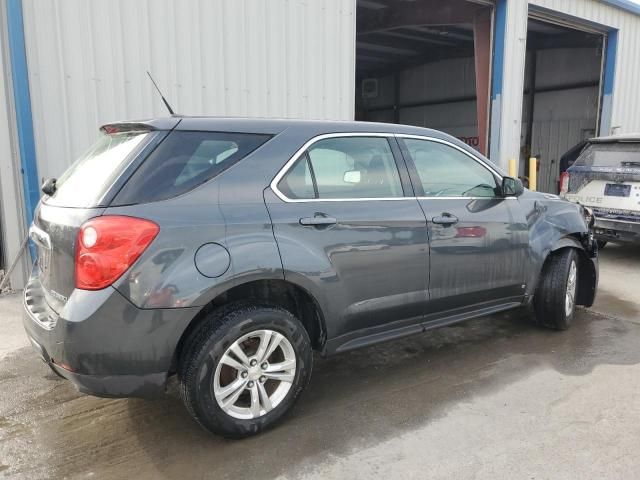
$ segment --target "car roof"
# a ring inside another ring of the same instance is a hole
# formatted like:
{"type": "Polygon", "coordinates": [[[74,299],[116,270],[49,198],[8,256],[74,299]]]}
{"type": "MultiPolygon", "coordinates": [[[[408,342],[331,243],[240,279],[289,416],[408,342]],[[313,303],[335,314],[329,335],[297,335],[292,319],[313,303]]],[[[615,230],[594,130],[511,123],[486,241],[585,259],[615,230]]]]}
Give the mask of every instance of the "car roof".
{"type": "Polygon", "coordinates": [[[341,121],[286,119],[193,116],[173,115],[147,120],[114,122],[100,127],[105,131],[126,131],[146,129],[153,130],[169,130],[227,132],[278,135],[286,130],[293,129],[309,138],[323,134],[340,133],[380,133],[413,135],[431,137],[449,142],[472,155],[490,163],[493,169],[502,175],[506,175],[499,166],[459,139],[441,131],[432,129],[408,125],[357,121],[341,121]]]}
{"type": "Polygon", "coordinates": [[[311,132],[336,133],[345,132],[362,132],[425,135],[438,137],[449,136],[436,130],[406,125],[373,122],[288,119],[226,117],[188,116],[174,115],[173,116],[144,120],[112,122],[102,127],[127,130],[132,127],[165,130],[174,128],[180,130],[230,132],[241,133],[245,132],[250,133],[278,134],[289,128],[297,128],[307,130],[311,132]]]}
{"type": "Polygon", "coordinates": [[[631,143],[640,142],[640,133],[629,133],[627,134],[622,134],[607,136],[593,138],[588,141],[591,143],[613,143],[620,142],[631,143]]]}

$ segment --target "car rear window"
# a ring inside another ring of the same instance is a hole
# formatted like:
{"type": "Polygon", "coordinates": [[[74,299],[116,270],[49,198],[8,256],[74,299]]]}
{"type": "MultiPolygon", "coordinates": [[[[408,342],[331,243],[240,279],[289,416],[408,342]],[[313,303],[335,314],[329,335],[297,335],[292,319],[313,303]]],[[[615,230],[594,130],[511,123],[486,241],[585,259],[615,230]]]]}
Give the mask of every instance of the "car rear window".
{"type": "Polygon", "coordinates": [[[94,145],[65,171],[63,175],[57,179],[55,192],[50,196],[43,198],[44,202],[51,205],[80,208],[84,208],[97,206],[104,195],[121,172],[131,155],[151,134],[147,132],[102,133],[94,145]]]}
{"type": "Polygon", "coordinates": [[[215,177],[245,157],[270,139],[271,135],[243,133],[211,132],[173,131],[167,137],[149,156],[135,172],[115,198],[113,205],[123,205],[154,202],[171,198],[185,193],[215,177]]]}
{"type": "Polygon", "coordinates": [[[604,143],[600,144],[596,143],[588,146],[580,155],[574,164],[575,166],[598,167],[613,167],[618,168],[622,167],[629,168],[640,168],[640,143],[604,143]]]}

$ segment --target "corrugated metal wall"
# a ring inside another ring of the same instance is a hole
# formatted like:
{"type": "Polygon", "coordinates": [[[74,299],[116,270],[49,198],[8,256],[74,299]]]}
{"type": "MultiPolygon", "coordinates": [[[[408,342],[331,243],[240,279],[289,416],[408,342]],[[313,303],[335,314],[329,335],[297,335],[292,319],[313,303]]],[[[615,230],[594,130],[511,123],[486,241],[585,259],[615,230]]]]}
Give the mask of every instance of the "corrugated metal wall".
{"type": "MultiPolygon", "coordinates": [[[[543,7],[613,28],[619,29],[615,80],[614,89],[612,118],[611,127],[618,133],[640,131],[640,103],[640,90],[637,85],[637,81],[640,76],[640,16],[595,0],[530,0],[531,4],[543,7]]],[[[601,132],[607,134],[610,132],[601,132]]]]}
{"type": "MultiPolygon", "coordinates": [[[[477,137],[476,100],[450,102],[452,98],[476,97],[475,80],[474,57],[443,60],[411,67],[398,72],[399,104],[412,104],[418,102],[431,102],[431,105],[404,107],[399,110],[400,123],[439,129],[455,136],[464,138],[477,137]]],[[[376,98],[363,100],[365,108],[386,108],[368,112],[367,120],[393,123],[394,119],[393,105],[395,88],[393,81],[393,74],[379,79],[379,93],[376,98]]]]}
{"type": "Polygon", "coordinates": [[[167,114],[144,72],[151,71],[176,111],[185,114],[332,119],[352,119],[354,114],[355,40],[355,0],[109,0],[23,0],[25,31],[39,172],[42,177],[57,176],[95,140],[97,126],[113,120],[143,118],[167,114]]]}
{"type": "MultiPolygon", "coordinates": [[[[531,151],[531,155],[540,158],[538,174],[538,189],[542,191],[556,193],[558,188],[559,170],[559,163],[561,156],[580,141],[595,136],[600,89],[595,86],[579,88],[566,88],[573,85],[588,82],[598,83],[600,79],[601,57],[599,50],[594,47],[590,48],[554,49],[538,50],[536,62],[536,89],[555,89],[537,93],[535,99],[531,151]]],[[[528,128],[527,121],[529,113],[529,94],[524,94],[522,128],[524,137],[528,128]]],[[[526,89],[530,90],[529,80],[531,64],[531,52],[528,52],[525,80],[526,89]]],[[[521,155],[520,171],[524,173],[525,157],[521,155]]],[[[526,144],[523,137],[522,145],[526,144]]]]}

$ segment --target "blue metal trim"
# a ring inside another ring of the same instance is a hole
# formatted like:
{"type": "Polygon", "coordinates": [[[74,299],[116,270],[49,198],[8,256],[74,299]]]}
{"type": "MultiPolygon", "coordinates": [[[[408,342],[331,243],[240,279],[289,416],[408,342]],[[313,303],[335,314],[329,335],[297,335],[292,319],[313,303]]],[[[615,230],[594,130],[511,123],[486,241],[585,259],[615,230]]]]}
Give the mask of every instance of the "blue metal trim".
{"type": "Polygon", "coordinates": [[[611,125],[613,105],[613,93],[614,89],[618,39],[618,30],[612,28],[607,35],[604,68],[602,94],[602,103],[600,117],[599,136],[608,136],[611,132],[611,125]]]}
{"type": "Polygon", "coordinates": [[[505,50],[506,23],[507,5],[507,0],[498,0],[496,3],[495,24],[494,45],[494,54],[492,70],[492,100],[502,93],[503,83],[504,58],[505,50]]]}
{"type": "Polygon", "coordinates": [[[621,9],[635,14],[640,15],[640,4],[634,2],[629,0],[601,0],[602,2],[613,6],[621,9]]]}
{"type": "Polygon", "coordinates": [[[19,149],[22,171],[26,220],[27,226],[32,223],[34,211],[40,198],[40,192],[35,147],[30,95],[23,20],[22,0],[7,0],[7,13],[9,52],[16,117],[19,149]]]}
{"type": "Polygon", "coordinates": [[[603,87],[603,92],[605,95],[614,93],[613,92],[615,77],[615,70],[617,53],[618,35],[618,30],[614,29],[607,34],[607,44],[606,48],[604,72],[603,87]]]}
{"type": "Polygon", "coordinates": [[[497,0],[495,10],[495,25],[493,51],[491,94],[491,104],[489,128],[490,128],[489,143],[489,157],[494,163],[499,164],[500,125],[501,121],[502,109],[501,97],[503,89],[504,60],[505,52],[506,32],[507,0],[497,0]]]}

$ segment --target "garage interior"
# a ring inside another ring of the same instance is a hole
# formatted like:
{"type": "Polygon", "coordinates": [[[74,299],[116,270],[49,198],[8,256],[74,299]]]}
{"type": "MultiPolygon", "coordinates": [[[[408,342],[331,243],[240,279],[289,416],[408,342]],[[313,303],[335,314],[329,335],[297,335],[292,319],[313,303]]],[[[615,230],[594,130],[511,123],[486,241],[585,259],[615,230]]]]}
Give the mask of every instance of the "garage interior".
{"type": "MultiPolygon", "coordinates": [[[[356,120],[410,124],[438,129],[457,137],[483,153],[487,153],[493,19],[492,3],[466,0],[439,1],[431,0],[357,0],[356,63],[356,120]]],[[[584,140],[597,134],[605,40],[602,33],[538,16],[532,11],[528,21],[519,172],[521,176],[528,171],[529,157],[538,157],[538,190],[553,193],[558,192],[559,166],[562,155],[584,140]]]]}
{"type": "Polygon", "coordinates": [[[464,0],[453,0],[445,2],[438,0],[357,0],[356,60],[356,120],[409,124],[439,129],[459,138],[483,153],[487,151],[492,25],[492,7],[490,3],[464,0]]]}
{"type": "Polygon", "coordinates": [[[557,193],[561,158],[564,154],[582,141],[597,135],[601,87],[604,39],[602,34],[578,29],[534,18],[528,20],[527,43],[527,54],[525,68],[525,90],[523,96],[523,110],[520,163],[520,172],[529,172],[528,159],[532,156],[538,158],[537,186],[539,191],[557,193]]]}

